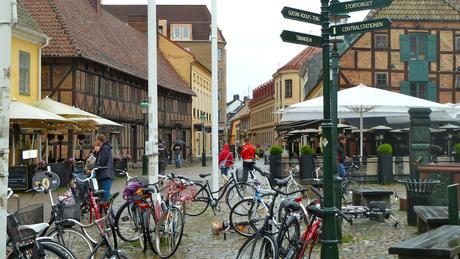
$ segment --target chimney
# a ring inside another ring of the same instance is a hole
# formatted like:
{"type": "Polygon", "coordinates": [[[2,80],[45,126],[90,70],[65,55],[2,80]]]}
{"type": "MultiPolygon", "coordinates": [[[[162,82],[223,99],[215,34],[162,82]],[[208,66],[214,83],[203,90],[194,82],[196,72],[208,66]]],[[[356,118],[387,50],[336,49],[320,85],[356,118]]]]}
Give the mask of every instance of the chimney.
{"type": "Polygon", "coordinates": [[[234,101],[239,100],[239,96],[240,95],[236,94],[234,96],[233,94],[233,99],[234,101]]]}
{"type": "Polygon", "coordinates": [[[91,4],[95,9],[98,15],[100,15],[101,11],[101,0],[89,0],[91,4]]]}

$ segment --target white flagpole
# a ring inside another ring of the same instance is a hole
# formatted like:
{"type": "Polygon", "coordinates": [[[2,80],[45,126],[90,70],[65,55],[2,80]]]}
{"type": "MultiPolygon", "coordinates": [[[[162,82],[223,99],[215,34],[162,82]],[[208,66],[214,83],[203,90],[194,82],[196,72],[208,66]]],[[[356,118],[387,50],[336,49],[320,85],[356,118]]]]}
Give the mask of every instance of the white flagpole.
{"type": "Polygon", "coordinates": [[[217,192],[219,185],[219,177],[218,154],[219,149],[218,142],[218,102],[218,66],[217,53],[218,55],[217,42],[218,38],[217,33],[217,0],[212,0],[211,8],[212,22],[211,32],[212,66],[212,118],[212,188],[213,192],[217,192]]]}

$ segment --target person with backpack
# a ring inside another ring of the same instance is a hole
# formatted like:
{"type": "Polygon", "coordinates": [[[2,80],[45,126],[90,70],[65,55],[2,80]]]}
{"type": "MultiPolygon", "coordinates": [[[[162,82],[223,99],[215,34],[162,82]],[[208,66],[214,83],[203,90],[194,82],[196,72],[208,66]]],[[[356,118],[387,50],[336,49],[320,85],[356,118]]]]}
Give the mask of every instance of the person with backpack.
{"type": "Polygon", "coordinates": [[[231,167],[233,167],[233,156],[232,152],[231,152],[228,144],[224,144],[223,149],[220,153],[218,158],[219,168],[221,169],[221,173],[225,181],[229,180],[228,179],[228,172],[231,167]]]}

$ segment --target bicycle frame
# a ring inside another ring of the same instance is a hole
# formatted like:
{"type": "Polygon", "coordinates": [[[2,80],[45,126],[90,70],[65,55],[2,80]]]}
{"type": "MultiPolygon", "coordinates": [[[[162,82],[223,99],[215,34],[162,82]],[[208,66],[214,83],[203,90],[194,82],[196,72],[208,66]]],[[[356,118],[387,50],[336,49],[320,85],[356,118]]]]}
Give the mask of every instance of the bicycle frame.
{"type": "Polygon", "coordinates": [[[301,259],[304,255],[307,247],[309,243],[308,241],[312,240],[309,252],[309,258],[310,256],[312,251],[318,241],[319,237],[319,230],[321,222],[322,221],[313,217],[310,223],[307,227],[307,228],[303,234],[301,240],[305,242],[303,244],[301,249],[298,254],[297,259],[301,259]]]}

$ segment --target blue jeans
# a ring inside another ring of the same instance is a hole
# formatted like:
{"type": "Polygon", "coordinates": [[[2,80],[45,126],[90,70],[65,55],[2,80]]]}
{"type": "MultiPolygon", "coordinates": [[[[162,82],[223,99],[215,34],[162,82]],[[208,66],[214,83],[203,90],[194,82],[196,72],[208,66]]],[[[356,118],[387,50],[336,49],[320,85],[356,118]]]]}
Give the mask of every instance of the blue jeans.
{"type": "Polygon", "coordinates": [[[346,172],[345,168],[343,164],[344,163],[339,163],[337,166],[337,171],[339,176],[343,178],[345,176],[346,172]]]}
{"type": "Polygon", "coordinates": [[[111,178],[106,178],[102,179],[99,179],[98,181],[99,189],[100,189],[104,190],[104,194],[102,197],[103,200],[107,200],[107,202],[110,198],[110,193],[112,185],[113,179],[111,178]]]}
{"type": "Polygon", "coordinates": [[[180,153],[175,153],[175,164],[176,168],[180,168],[181,166],[180,153]]]}
{"type": "Polygon", "coordinates": [[[227,176],[228,176],[228,172],[229,168],[227,167],[222,167],[221,170],[221,174],[227,176]]]}

